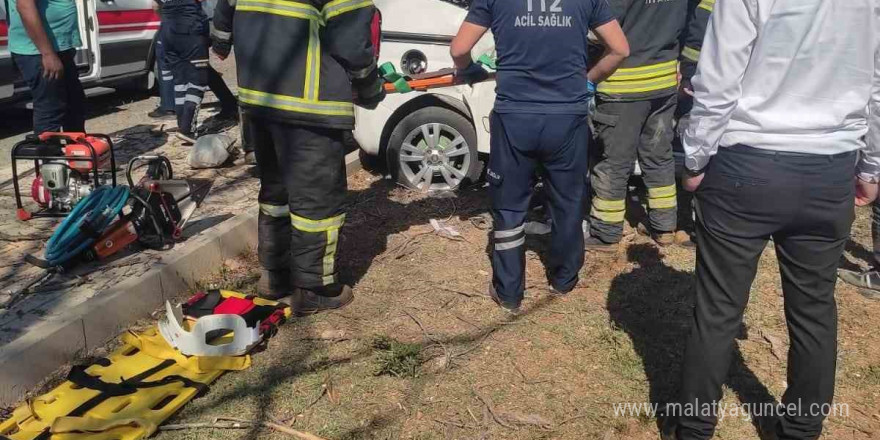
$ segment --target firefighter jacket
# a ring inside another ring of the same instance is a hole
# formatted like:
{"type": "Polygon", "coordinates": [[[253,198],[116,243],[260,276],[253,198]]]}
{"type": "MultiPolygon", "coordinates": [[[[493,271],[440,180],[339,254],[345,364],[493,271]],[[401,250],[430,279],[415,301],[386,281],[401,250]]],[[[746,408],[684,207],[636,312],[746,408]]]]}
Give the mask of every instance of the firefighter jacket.
{"type": "Polygon", "coordinates": [[[353,83],[367,82],[380,84],[372,40],[372,26],[375,10],[372,0],[220,0],[216,8],[211,31],[215,44],[234,43],[236,58],[240,106],[246,115],[295,124],[350,130],[354,128],[353,83]]]}
{"type": "Polygon", "coordinates": [[[682,50],[680,60],[681,63],[680,68],[683,80],[690,80],[695,73],[707,27],[716,0],[690,0],[689,10],[686,31],[682,39],[682,50]]]}
{"type": "Polygon", "coordinates": [[[680,41],[686,24],[689,0],[609,0],[612,10],[618,19],[630,45],[630,55],[610,78],[598,85],[597,91],[601,98],[608,101],[638,101],[663,97],[677,93],[678,79],[678,60],[680,56],[680,41]]]}

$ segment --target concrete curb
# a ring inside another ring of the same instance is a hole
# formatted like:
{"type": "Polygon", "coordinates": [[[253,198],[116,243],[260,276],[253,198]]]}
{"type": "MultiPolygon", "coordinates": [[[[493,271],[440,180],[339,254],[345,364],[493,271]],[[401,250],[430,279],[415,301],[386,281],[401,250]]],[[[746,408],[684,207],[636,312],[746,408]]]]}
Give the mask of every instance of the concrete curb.
{"type": "MultiPolygon", "coordinates": [[[[15,405],[33,388],[62,365],[104,345],[136,320],[150,317],[151,313],[161,307],[166,299],[172,299],[189,290],[198,281],[216,272],[226,260],[254,248],[257,243],[257,215],[254,210],[238,215],[192,238],[177,250],[171,251],[142,276],[133,278],[97,294],[92,298],[66,311],[58,318],[31,329],[19,338],[0,348],[0,407],[15,405]]],[[[349,176],[361,169],[358,151],[346,155],[346,171],[349,176]]]]}

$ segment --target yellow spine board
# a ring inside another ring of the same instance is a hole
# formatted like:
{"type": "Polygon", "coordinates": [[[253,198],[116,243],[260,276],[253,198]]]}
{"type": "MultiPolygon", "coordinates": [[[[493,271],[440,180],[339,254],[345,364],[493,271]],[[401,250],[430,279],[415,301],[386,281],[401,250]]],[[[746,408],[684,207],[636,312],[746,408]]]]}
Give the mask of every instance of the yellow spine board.
{"type": "MultiPolygon", "coordinates": [[[[155,433],[159,426],[198,394],[199,390],[179,381],[148,388],[140,388],[133,394],[100,398],[101,391],[80,387],[69,381],[65,381],[51,391],[27,402],[12,412],[12,417],[0,424],[0,434],[14,440],[35,440],[48,430],[52,434],[47,439],[54,440],[86,439],[91,440],[134,440],[143,439],[155,433]],[[69,415],[92,399],[99,402],[78,416],[69,415]]],[[[154,382],[170,376],[177,376],[205,385],[211,384],[226,371],[245,369],[250,366],[250,356],[205,358],[182,356],[159,335],[157,328],[153,327],[141,333],[127,332],[122,338],[124,344],[106,358],[107,362],[91,365],[84,372],[109,384],[120,384],[124,379],[139,378],[141,382],[154,382]]],[[[235,292],[222,291],[223,296],[245,296],[235,292]]],[[[278,304],[267,300],[255,300],[259,305],[278,304]]],[[[290,309],[286,308],[285,315],[290,317],[290,309]]]]}

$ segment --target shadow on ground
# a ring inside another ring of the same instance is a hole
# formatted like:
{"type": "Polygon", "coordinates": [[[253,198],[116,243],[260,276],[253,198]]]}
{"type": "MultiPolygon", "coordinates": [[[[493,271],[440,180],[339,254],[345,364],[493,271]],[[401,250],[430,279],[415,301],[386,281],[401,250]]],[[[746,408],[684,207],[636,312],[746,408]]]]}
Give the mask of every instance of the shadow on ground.
{"type": "MultiPolygon", "coordinates": [[[[681,365],[683,353],[690,331],[695,287],[695,279],[692,273],[674,269],[664,264],[657,248],[643,243],[628,247],[627,260],[635,265],[635,269],[617,276],[613,281],[607,300],[607,308],[613,326],[627,332],[642,363],[650,388],[648,400],[662,410],[666,404],[676,402],[679,382],[681,378],[681,365]]],[[[740,350],[736,348],[727,383],[743,404],[755,404],[776,401],[769,391],[746,365],[740,350]]],[[[745,325],[739,339],[747,339],[745,325]]]]}

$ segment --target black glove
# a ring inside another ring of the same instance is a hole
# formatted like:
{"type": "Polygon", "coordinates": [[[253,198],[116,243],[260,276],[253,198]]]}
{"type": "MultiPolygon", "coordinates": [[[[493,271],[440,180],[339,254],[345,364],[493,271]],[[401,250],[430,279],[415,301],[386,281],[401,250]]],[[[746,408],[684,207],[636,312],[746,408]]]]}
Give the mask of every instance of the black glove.
{"type": "Polygon", "coordinates": [[[466,83],[469,85],[484,81],[489,78],[489,72],[486,70],[479,64],[472,62],[464,69],[457,69],[455,73],[455,77],[458,82],[466,83]]]}
{"type": "Polygon", "coordinates": [[[216,39],[212,39],[212,43],[211,48],[219,57],[224,58],[228,57],[232,49],[232,45],[231,42],[226,42],[220,41],[216,39]]]}
{"type": "Polygon", "coordinates": [[[352,84],[354,93],[354,104],[361,107],[371,110],[376,108],[380,102],[384,100],[386,94],[383,81],[378,74],[378,68],[362,79],[353,80],[352,84]]]}

